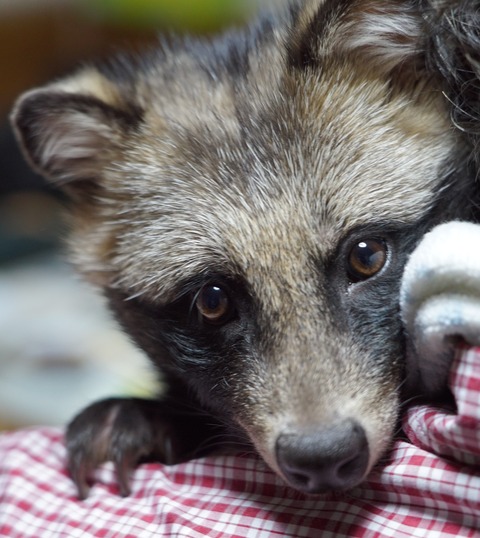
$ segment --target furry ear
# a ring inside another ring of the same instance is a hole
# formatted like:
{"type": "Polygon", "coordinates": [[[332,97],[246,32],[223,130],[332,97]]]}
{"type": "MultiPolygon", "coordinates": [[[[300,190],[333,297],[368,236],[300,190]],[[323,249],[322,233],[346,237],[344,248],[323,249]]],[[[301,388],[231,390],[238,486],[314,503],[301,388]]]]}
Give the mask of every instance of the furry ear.
{"type": "Polygon", "coordinates": [[[120,150],[124,132],[137,126],[141,116],[140,111],[123,106],[121,98],[114,86],[100,74],[93,70],[85,70],[79,74],[64,81],[39,89],[28,92],[20,97],[13,110],[11,117],[14,130],[28,160],[38,172],[70,190],[74,190],[77,182],[94,184],[101,169],[112,157],[112,153],[120,150]]]}
{"type": "Polygon", "coordinates": [[[446,2],[444,8],[440,10],[431,9],[427,14],[431,30],[431,45],[428,51],[431,67],[440,73],[444,84],[444,91],[451,106],[453,123],[457,126],[460,131],[470,138],[474,148],[474,156],[478,166],[480,162],[480,12],[478,2],[461,0],[454,2],[446,2]]]}
{"type": "Polygon", "coordinates": [[[422,51],[425,38],[422,18],[410,1],[360,0],[310,0],[297,16],[297,23],[294,29],[291,51],[291,61],[300,67],[320,65],[325,57],[333,55],[351,57],[362,65],[379,74],[389,74],[397,67],[407,62],[422,51]]]}

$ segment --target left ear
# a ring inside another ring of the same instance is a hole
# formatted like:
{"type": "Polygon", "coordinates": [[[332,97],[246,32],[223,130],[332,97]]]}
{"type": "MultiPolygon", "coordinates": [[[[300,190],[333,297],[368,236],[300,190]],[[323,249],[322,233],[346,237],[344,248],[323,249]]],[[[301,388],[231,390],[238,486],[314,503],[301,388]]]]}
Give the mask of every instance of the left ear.
{"type": "Polygon", "coordinates": [[[11,114],[12,125],[25,156],[35,170],[62,188],[71,196],[80,196],[87,186],[89,190],[102,184],[102,171],[122,149],[123,139],[141,122],[141,111],[122,97],[121,90],[99,72],[92,68],[85,68],[75,75],[42,88],[30,91],[19,98],[11,114]]]}

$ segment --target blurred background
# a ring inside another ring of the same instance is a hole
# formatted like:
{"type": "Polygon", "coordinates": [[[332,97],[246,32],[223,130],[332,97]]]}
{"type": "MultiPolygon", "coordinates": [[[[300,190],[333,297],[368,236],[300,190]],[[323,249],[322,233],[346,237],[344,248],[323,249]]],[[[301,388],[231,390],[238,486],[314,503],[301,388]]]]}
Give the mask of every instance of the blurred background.
{"type": "Polygon", "coordinates": [[[62,425],[81,408],[95,399],[120,394],[147,395],[157,389],[147,361],[118,329],[106,311],[102,298],[73,274],[62,252],[62,202],[57,192],[29,170],[16,146],[8,120],[8,114],[16,97],[23,91],[72,71],[78,65],[93,58],[101,58],[131,47],[136,50],[155,42],[158,34],[164,30],[200,34],[212,34],[227,26],[244,24],[266,0],[0,0],[0,341],[0,430],[37,424],[62,425]]]}

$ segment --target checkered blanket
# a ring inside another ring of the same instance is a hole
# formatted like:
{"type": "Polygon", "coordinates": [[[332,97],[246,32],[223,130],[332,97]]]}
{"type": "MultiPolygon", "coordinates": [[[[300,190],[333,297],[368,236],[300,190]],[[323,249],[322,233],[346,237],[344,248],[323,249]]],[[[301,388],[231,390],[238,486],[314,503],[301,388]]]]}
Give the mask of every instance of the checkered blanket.
{"type": "Polygon", "coordinates": [[[429,407],[412,407],[404,417],[405,439],[397,440],[389,456],[371,475],[368,482],[346,494],[322,499],[305,497],[285,487],[260,459],[253,456],[215,456],[169,467],[156,464],[141,465],[132,476],[132,495],[127,498],[119,497],[112,466],[107,464],[98,471],[97,480],[87,500],[78,501],[74,486],[65,472],[65,449],[61,430],[55,429],[34,429],[5,434],[0,437],[0,536],[12,538],[56,538],[60,537],[145,538],[154,536],[199,538],[204,537],[320,537],[325,538],[366,537],[480,537],[480,347],[458,352],[451,372],[450,383],[457,405],[456,414],[429,407]]]}

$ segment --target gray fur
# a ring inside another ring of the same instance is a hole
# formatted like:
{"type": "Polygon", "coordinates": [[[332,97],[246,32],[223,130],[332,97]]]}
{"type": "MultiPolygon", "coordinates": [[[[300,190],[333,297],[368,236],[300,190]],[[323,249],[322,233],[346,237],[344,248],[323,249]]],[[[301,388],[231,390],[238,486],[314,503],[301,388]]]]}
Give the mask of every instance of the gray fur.
{"type": "Polygon", "coordinates": [[[221,418],[245,433],[270,466],[284,476],[274,453],[279,434],[326,428],[352,419],[365,430],[369,449],[368,465],[356,481],[363,479],[390,444],[396,425],[403,371],[403,336],[398,314],[398,285],[405,261],[421,234],[441,220],[469,216],[463,199],[473,197],[474,187],[468,167],[469,143],[451,126],[449,104],[441,93],[442,83],[425,58],[431,38],[419,6],[412,2],[306,0],[292,5],[291,10],[264,19],[243,32],[232,32],[212,41],[177,41],[139,59],[120,59],[108,66],[86,68],[70,78],[21,96],[13,113],[13,124],[33,166],[65,187],[74,200],[70,248],[74,263],[87,278],[105,290],[122,322],[161,369],[185,383],[206,410],[223,409],[221,418]],[[176,336],[163,334],[167,321],[153,325],[151,312],[166,312],[189,292],[210,281],[227,282],[238,313],[236,322],[195,340],[180,327],[176,336]],[[385,266],[371,278],[355,282],[348,274],[348,256],[355,244],[369,238],[385,240],[388,253],[385,266]]]}

